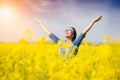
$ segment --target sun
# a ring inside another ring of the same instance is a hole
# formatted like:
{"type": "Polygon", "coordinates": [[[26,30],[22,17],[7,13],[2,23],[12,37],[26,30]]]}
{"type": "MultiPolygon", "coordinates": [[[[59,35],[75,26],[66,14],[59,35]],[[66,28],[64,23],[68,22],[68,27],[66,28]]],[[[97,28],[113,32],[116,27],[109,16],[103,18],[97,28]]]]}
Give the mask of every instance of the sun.
{"type": "Polygon", "coordinates": [[[0,17],[2,21],[8,21],[12,19],[13,14],[11,9],[7,7],[3,8],[0,8],[0,17]]]}

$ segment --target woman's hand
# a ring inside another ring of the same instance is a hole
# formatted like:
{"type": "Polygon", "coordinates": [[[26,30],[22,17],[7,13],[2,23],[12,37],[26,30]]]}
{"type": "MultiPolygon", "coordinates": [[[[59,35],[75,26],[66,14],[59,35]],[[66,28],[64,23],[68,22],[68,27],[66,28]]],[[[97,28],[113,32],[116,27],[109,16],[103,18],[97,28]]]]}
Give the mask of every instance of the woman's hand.
{"type": "Polygon", "coordinates": [[[99,18],[94,19],[94,22],[99,22],[97,21],[101,20],[102,16],[97,17],[99,18]]]}
{"type": "Polygon", "coordinates": [[[34,19],[36,23],[41,24],[43,24],[43,21],[35,19],[34,19]]]}

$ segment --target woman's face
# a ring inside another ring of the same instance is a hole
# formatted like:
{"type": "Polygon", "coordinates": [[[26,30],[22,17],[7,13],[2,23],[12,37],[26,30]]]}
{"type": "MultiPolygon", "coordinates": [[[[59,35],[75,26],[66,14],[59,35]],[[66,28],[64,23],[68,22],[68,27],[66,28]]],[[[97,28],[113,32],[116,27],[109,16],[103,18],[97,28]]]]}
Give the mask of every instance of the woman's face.
{"type": "Polygon", "coordinates": [[[72,39],[73,38],[73,34],[74,30],[71,28],[67,28],[65,31],[65,35],[64,33],[65,37],[71,38],[72,39]]]}

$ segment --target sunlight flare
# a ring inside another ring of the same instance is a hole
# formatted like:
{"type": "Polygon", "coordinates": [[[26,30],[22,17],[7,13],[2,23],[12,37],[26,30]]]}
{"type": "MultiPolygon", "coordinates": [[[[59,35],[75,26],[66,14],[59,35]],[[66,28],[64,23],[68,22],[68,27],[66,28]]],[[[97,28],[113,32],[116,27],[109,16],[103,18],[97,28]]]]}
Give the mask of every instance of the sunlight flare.
{"type": "Polygon", "coordinates": [[[4,8],[0,8],[0,19],[3,21],[10,21],[13,17],[14,13],[13,15],[13,10],[11,8],[7,7],[2,7],[4,8]]]}

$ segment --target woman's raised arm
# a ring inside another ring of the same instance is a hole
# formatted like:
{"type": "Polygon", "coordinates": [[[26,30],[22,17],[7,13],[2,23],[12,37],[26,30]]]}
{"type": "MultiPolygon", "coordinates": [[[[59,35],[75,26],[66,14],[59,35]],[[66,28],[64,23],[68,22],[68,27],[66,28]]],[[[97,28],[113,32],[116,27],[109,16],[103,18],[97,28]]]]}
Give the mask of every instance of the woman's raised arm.
{"type": "Polygon", "coordinates": [[[99,18],[94,19],[92,23],[82,31],[83,36],[84,35],[93,27],[94,23],[98,22],[102,17],[102,16],[97,17],[99,18]]]}
{"type": "Polygon", "coordinates": [[[40,24],[40,25],[45,32],[49,35],[52,33],[46,26],[43,22],[39,20],[35,20],[36,23],[40,24]]]}

